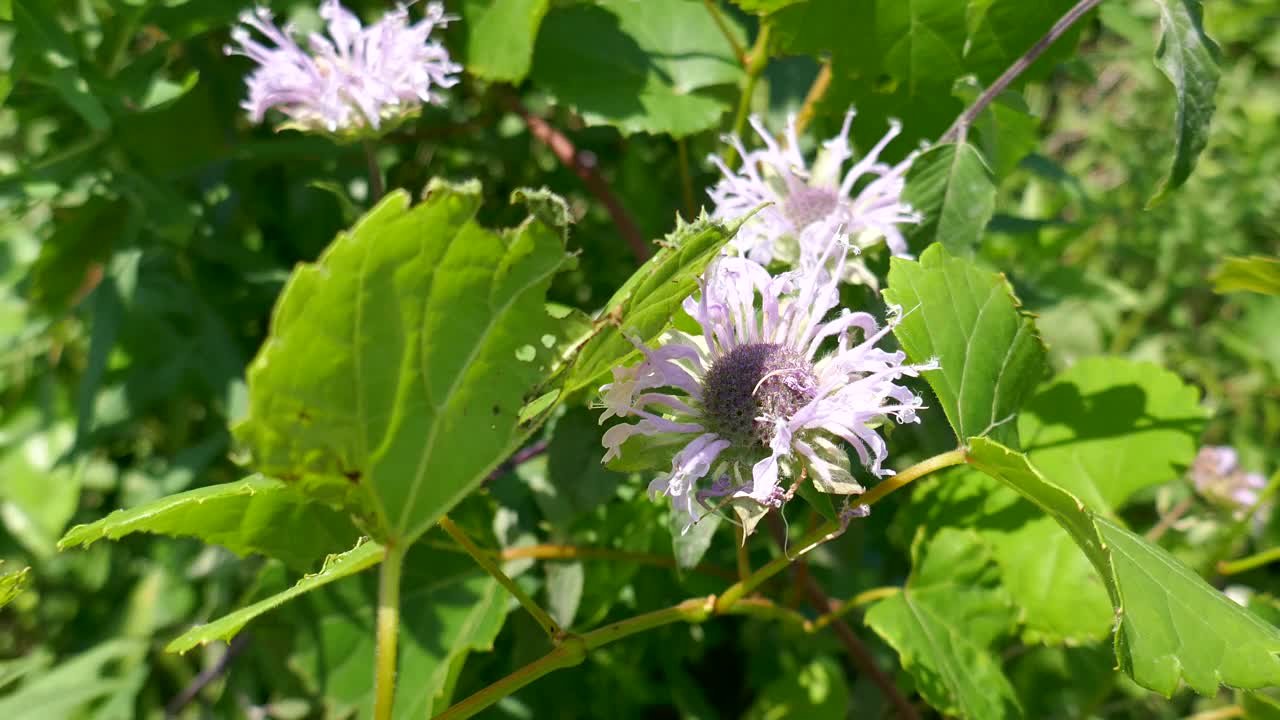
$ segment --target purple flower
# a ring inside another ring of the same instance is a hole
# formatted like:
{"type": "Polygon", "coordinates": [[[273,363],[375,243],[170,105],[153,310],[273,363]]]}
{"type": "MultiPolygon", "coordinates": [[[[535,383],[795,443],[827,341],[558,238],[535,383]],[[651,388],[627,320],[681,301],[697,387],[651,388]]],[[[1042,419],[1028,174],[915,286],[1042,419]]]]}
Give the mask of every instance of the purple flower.
{"type": "Polygon", "coordinates": [[[337,131],[379,129],[385,121],[403,118],[424,104],[444,102],[432,88],[456,85],[461,66],[451,62],[447,51],[439,42],[427,40],[433,30],[451,20],[439,2],[427,3],[424,19],[409,25],[407,8],[401,5],[367,28],[336,0],[324,0],[318,15],[327,22],[328,35],[313,33],[306,37],[307,51],[293,39],[293,26],[277,27],[269,10],[261,7],[240,14],[241,25],[231,31],[232,44],[223,49],[229,55],[244,55],[259,64],[248,79],[248,98],[241,104],[254,122],[261,122],[269,107],[282,111],[298,129],[337,131]],[[249,29],[256,30],[268,43],[260,43],[249,29]]]}
{"type": "Polygon", "coordinates": [[[1260,502],[1260,494],[1267,482],[1261,474],[1246,472],[1239,467],[1238,455],[1234,448],[1227,446],[1203,446],[1199,452],[1190,470],[1190,476],[1197,492],[1207,500],[1221,506],[1240,511],[1246,511],[1260,502]]]}
{"type": "MultiPolygon", "coordinates": [[[[894,120],[881,140],[845,172],[842,167],[853,155],[848,142],[854,110],[848,111],[839,135],[825,142],[811,169],[799,151],[794,115],[788,119],[784,145],[779,144],[755,116],[750,121],[765,147],[748,152],[738,137],[726,137],[742,159],[742,169],[736,173],[717,157],[710,158],[725,176],[708,192],[715,205],[714,218],[738,219],[763,203],[772,203],[753,216],[736,234],[734,248],[761,265],[776,260],[803,267],[822,257],[829,239],[836,231],[849,235],[855,248],[866,248],[883,241],[894,255],[909,256],[906,241],[898,225],[919,223],[923,218],[901,199],[907,173],[916,153],[894,166],[879,162],[879,154],[901,131],[901,124],[894,120]],[[855,188],[865,177],[870,179],[854,194],[855,188]]],[[[859,261],[845,262],[845,280],[875,285],[875,280],[859,261]]]]}
{"type": "Polygon", "coordinates": [[[907,365],[903,352],[888,352],[875,346],[894,327],[896,308],[887,327],[881,327],[869,313],[843,310],[837,318],[826,317],[839,303],[838,278],[849,252],[842,239],[828,240],[826,256],[808,268],[774,276],[748,257],[722,257],[705,272],[699,293],[685,300],[683,309],[702,326],[699,336],[670,330],[656,349],[637,344],[645,358],[634,366],[614,368],[613,381],[601,388],[605,410],[601,422],[615,416],[635,418],[637,422],[616,424],[604,433],[605,462],[623,453],[626,442],[682,448],[675,453],[670,470],[658,476],[649,486],[651,497],[669,495],[674,508],[688,516],[686,529],[701,516],[697,508],[709,497],[730,497],[739,513],[758,517],[790,496],[781,478],[799,478],[803,467],[818,490],[849,496],[863,491],[850,472],[845,445],[852,448],[862,464],[879,477],[893,474],[882,467],[888,449],[875,428],[886,421],[915,422],[923,400],[895,381],[938,365],[907,365]],[[700,491],[696,484],[705,476],[717,479],[700,491]]]}

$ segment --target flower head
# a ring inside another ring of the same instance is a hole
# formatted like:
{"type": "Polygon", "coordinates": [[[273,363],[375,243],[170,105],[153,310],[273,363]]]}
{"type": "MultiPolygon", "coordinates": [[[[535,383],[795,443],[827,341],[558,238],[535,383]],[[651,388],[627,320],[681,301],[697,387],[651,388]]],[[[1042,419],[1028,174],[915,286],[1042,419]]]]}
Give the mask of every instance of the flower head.
{"type": "Polygon", "coordinates": [[[1267,483],[1261,474],[1246,472],[1239,467],[1238,455],[1234,448],[1227,446],[1206,446],[1201,448],[1190,470],[1190,476],[1197,492],[1207,500],[1221,506],[1238,511],[1247,511],[1261,500],[1260,493],[1267,483]]]}
{"type": "MultiPolygon", "coordinates": [[[[784,134],[785,144],[780,144],[755,116],[750,121],[765,146],[748,152],[738,137],[726,137],[743,161],[741,171],[733,172],[719,157],[711,157],[724,176],[708,193],[715,204],[714,217],[735,220],[762,204],[770,202],[740,229],[734,241],[735,249],[761,265],[777,260],[801,266],[810,264],[823,255],[828,241],[838,231],[850,236],[856,249],[870,246],[883,241],[894,255],[907,256],[907,243],[898,226],[904,223],[919,223],[922,218],[901,197],[914,153],[893,167],[879,160],[880,153],[902,130],[896,119],[878,143],[842,173],[845,162],[853,157],[848,138],[855,111],[847,112],[839,135],[825,142],[811,169],[799,151],[794,116],[790,117],[784,134]]],[[[845,274],[850,281],[875,282],[860,262],[846,262],[845,274]]]]}
{"type": "Polygon", "coordinates": [[[844,310],[834,319],[827,316],[839,303],[838,276],[826,271],[829,266],[840,272],[848,254],[844,240],[828,241],[828,258],[810,267],[773,277],[754,259],[722,256],[703,276],[699,292],[685,301],[684,309],[702,327],[699,336],[671,330],[656,349],[638,344],[644,359],[633,366],[615,368],[613,381],[601,388],[605,409],[600,422],[614,416],[638,419],[611,427],[604,435],[605,462],[621,454],[628,440],[682,448],[675,454],[669,471],[658,476],[649,487],[651,496],[668,495],[675,508],[687,515],[686,528],[698,519],[708,497],[728,497],[745,521],[783,503],[793,492],[782,485],[781,477],[800,478],[802,467],[820,491],[848,495],[863,492],[850,473],[846,443],[871,472],[882,477],[893,472],[882,468],[888,449],[875,428],[885,421],[916,422],[922,399],[896,381],[937,365],[908,365],[902,352],[888,352],[875,346],[893,326],[880,327],[869,313],[844,310]],[[714,478],[700,490],[698,480],[714,478]]]}
{"type": "Polygon", "coordinates": [[[248,98],[241,104],[254,122],[261,122],[268,108],[277,107],[299,128],[332,132],[377,130],[385,121],[402,118],[423,104],[443,102],[432,88],[453,86],[462,67],[450,61],[447,50],[438,42],[427,40],[433,30],[451,20],[439,2],[427,3],[424,19],[410,25],[407,7],[401,5],[367,28],[336,0],[323,0],[318,15],[327,22],[327,35],[312,33],[306,37],[307,51],[296,42],[292,25],[277,27],[269,10],[261,7],[240,14],[241,25],[231,31],[232,44],[223,49],[229,55],[244,55],[259,64],[248,79],[248,98]],[[255,30],[268,42],[260,43],[249,29],[255,30]]]}

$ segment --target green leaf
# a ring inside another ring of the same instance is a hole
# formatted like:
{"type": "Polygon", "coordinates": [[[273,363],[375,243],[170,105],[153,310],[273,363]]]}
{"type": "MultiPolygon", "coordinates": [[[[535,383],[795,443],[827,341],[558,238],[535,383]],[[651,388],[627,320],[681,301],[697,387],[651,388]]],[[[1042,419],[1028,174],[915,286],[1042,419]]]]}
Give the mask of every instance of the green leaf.
{"type": "Polygon", "coordinates": [[[559,328],[543,306],[551,278],[565,264],[564,228],[547,224],[541,211],[517,228],[497,233],[473,221],[480,202],[479,185],[452,186],[433,181],[423,202],[411,208],[407,192],[392,192],[349,231],[340,235],[315,264],[301,266],[290,278],[275,309],[271,333],[249,370],[249,414],[235,429],[263,473],[303,484],[310,492],[341,495],[367,509],[375,537],[409,544],[474,488],[527,437],[533,426],[519,423],[520,409],[548,375],[559,328]]]}
{"type": "MultiPolygon", "coordinates": [[[[1033,115],[1022,96],[1012,91],[1006,91],[997,97],[974,121],[970,129],[976,133],[982,157],[986,158],[997,181],[1002,180],[1014,172],[1021,161],[1037,148],[1040,142],[1039,119],[1033,115]]],[[[983,88],[969,79],[959,80],[954,93],[968,104],[976,101],[983,88]]]]}
{"type": "Polygon", "coordinates": [[[1116,358],[1084,358],[1046,384],[1025,406],[1019,418],[1019,432],[1025,451],[1035,467],[1097,512],[1107,514],[1123,505],[1136,491],[1179,478],[1193,460],[1206,419],[1196,388],[1182,382],[1178,376],[1155,365],[1116,358]]]}
{"type": "Polygon", "coordinates": [[[684,299],[696,289],[699,276],[737,231],[739,225],[727,226],[703,217],[692,223],[677,222],[677,228],[661,242],[661,249],[630,277],[615,293],[600,311],[597,330],[583,343],[570,367],[564,390],[566,395],[584,388],[594,389],[614,367],[625,364],[638,353],[628,336],[647,343],[667,328],[684,299]]]}
{"type": "Polygon", "coordinates": [[[165,646],[168,652],[185,653],[198,645],[202,646],[217,640],[227,641],[241,631],[248,622],[261,615],[278,607],[288,601],[335,581],[360,572],[381,562],[384,555],[382,546],[373,542],[363,542],[345,553],[328,556],[319,572],[305,576],[289,589],[231,613],[207,624],[195,626],[165,646]]]}
{"type": "MultiPolygon", "coordinates": [[[[446,692],[454,662],[473,650],[490,650],[507,614],[508,596],[497,582],[485,574],[466,556],[419,547],[412,550],[406,560],[402,585],[398,669],[394,718],[427,719],[449,704],[446,692]]],[[[289,666],[298,670],[311,691],[323,695],[331,717],[359,716],[372,717],[376,590],[374,578],[352,578],[313,595],[289,609],[295,643],[289,666]]]]}
{"type": "Polygon", "coordinates": [[[84,120],[94,132],[104,132],[110,128],[111,120],[102,104],[95,96],[80,68],[81,61],[74,42],[50,14],[53,6],[43,3],[32,3],[25,0],[15,0],[14,5],[14,20],[18,38],[23,41],[21,50],[29,54],[40,71],[39,81],[50,86],[61,99],[84,120]]]}
{"type": "Polygon", "coordinates": [[[1220,684],[1251,690],[1280,683],[1280,631],[1227,598],[1166,551],[1087,509],[1078,499],[1042,477],[1024,455],[983,437],[970,440],[969,463],[1008,485],[1048,513],[1074,538],[1106,583],[1119,619],[1114,648],[1120,666],[1140,685],[1170,696],[1177,688],[1180,679],[1197,692],[1208,696],[1216,693],[1220,684]]]}
{"type": "Polygon", "coordinates": [[[101,643],[50,668],[30,675],[20,687],[0,698],[0,718],[38,718],[42,720],[70,720],[88,717],[87,711],[95,706],[99,709],[109,702],[128,702],[129,708],[148,677],[148,668],[145,662],[148,643],[134,638],[118,638],[101,643]]]}
{"type": "Polygon", "coordinates": [[[820,655],[801,667],[787,668],[761,689],[743,720],[845,720],[854,701],[846,680],[846,674],[838,661],[827,655],[820,655]]]}
{"type": "Polygon", "coordinates": [[[903,666],[915,680],[920,693],[930,705],[943,714],[979,720],[1022,717],[1014,691],[989,646],[1010,629],[1010,599],[996,583],[996,570],[989,549],[974,532],[947,528],[926,542],[922,534],[913,545],[913,571],[903,591],[875,604],[866,613],[866,623],[898,652],[903,666]]]}
{"type": "Polygon", "coordinates": [[[463,26],[467,35],[463,63],[470,74],[489,80],[519,84],[528,73],[532,60],[535,40],[542,20],[547,11],[549,0],[465,0],[462,7],[463,26]]]}
{"type": "MultiPolygon", "coordinates": [[[[967,4],[966,23],[968,31],[964,47],[964,67],[983,83],[989,83],[1022,56],[1075,4],[1075,0],[1041,0],[1035,3],[1022,0],[970,0],[967,4]]],[[[1018,76],[1017,83],[1022,83],[1042,77],[1057,63],[1070,56],[1075,47],[1075,38],[1086,23],[1078,21],[1066,36],[1055,41],[1031,67],[1018,76]]]]}
{"type": "Polygon", "coordinates": [[[1229,257],[1215,270],[1211,277],[1214,284],[1214,293],[1224,293],[1246,291],[1280,296],[1280,258],[1256,255],[1247,258],[1229,257]]]}
{"type": "Polygon", "coordinates": [[[1206,145],[1215,105],[1214,97],[1219,79],[1219,48],[1204,30],[1202,23],[1202,5],[1200,0],[1155,0],[1160,12],[1161,39],[1155,53],[1155,61],[1174,87],[1176,103],[1174,122],[1174,155],[1170,169],[1147,206],[1159,204],[1186,181],[1193,169],[1199,155],[1206,145]]]}
{"type": "Polygon", "coordinates": [[[590,125],[612,125],[625,134],[641,132],[662,133],[682,137],[714,128],[731,105],[732,93],[717,92],[717,88],[735,86],[743,76],[742,68],[729,43],[700,0],[601,0],[594,4],[574,4],[553,8],[545,19],[535,47],[532,77],[539,85],[549,90],[560,102],[574,107],[590,125]]]}
{"type": "Polygon", "coordinates": [[[351,546],[360,535],[348,516],[311,500],[297,490],[278,480],[259,476],[252,476],[240,481],[205,487],[165,497],[135,508],[117,510],[97,522],[72,528],[58,543],[59,549],[89,545],[102,538],[115,540],[132,533],[145,532],[177,537],[196,537],[207,543],[220,545],[240,555],[258,553],[279,559],[296,570],[311,569],[317,560],[351,546]]]}
{"type": "Polygon", "coordinates": [[[1052,643],[1088,643],[1107,637],[1114,617],[1106,587],[1089,561],[1065,531],[1030,502],[992,478],[971,468],[956,468],[924,481],[913,492],[909,504],[900,511],[893,524],[899,541],[917,532],[935,532],[948,526],[975,530],[991,548],[1001,573],[1001,583],[1017,607],[1023,642],[1029,644],[1052,643]]]}
{"type": "Polygon", "coordinates": [[[34,556],[42,558],[55,553],[57,539],[73,516],[80,502],[82,477],[93,461],[87,457],[64,461],[63,456],[71,449],[74,439],[73,423],[63,422],[24,433],[15,429],[29,413],[16,414],[0,434],[0,442],[12,441],[0,447],[0,518],[9,534],[34,556]]]}
{"type": "Polygon", "coordinates": [[[939,242],[955,255],[971,255],[978,246],[987,224],[994,213],[996,188],[991,171],[975,147],[966,143],[935,146],[917,157],[909,170],[903,197],[912,207],[924,215],[924,222],[909,232],[911,243],[918,246],[939,242]]]}
{"type": "MultiPolygon", "coordinates": [[[[29,579],[30,567],[25,567],[20,570],[0,573],[0,608],[4,607],[20,594],[29,579]]],[[[0,561],[1,566],[4,561],[0,561]]]]}
{"type": "Polygon", "coordinates": [[[1045,350],[1030,316],[1022,312],[1005,277],[982,270],[969,261],[952,257],[940,244],[928,247],[918,261],[895,258],[891,261],[887,288],[883,292],[886,301],[901,306],[906,313],[894,332],[913,363],[937,358],[941,369],[924,372],[958,438],[965,439],[990,433],[994,438],[1016,443],[1016,425],[1009,422],[1045,372],[1045,350]]]}

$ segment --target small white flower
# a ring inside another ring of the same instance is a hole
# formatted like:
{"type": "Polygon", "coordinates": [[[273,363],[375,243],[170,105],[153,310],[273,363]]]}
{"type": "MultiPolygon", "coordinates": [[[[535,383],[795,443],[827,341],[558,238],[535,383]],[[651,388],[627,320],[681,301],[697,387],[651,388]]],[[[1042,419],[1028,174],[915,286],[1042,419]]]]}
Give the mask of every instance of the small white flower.
{"type": "Polygon", "coordinates": [[[605,408],[601,422],[613,417],[637,418],[639,422],[615,425],[605,433],[606,462],[624,452],[623,444],[638,436],[656,445],[684,445],[675,455],[669,471],[658,476],[649,487],[651,496],[668,495],[675,508],[687,516],[686,529],[697,520],[709,497],[729,497],[745,521],[781,504],[790,494],[780,485],[780,476],[799,478],[802,465],[819,491],[847,495],[863,492],[852,476],[843,443],[852,448],[863,465],[878,477],[893,474],[882,467],[888,449],[875,428],[886,421],[915,422],[923,400],[896,381],[937,365],[908,365],[902,352],[887,352],[875,346],[894,326],[881,327],[869,313],[844,310],[837,318],[826,318],[839,303],[838,279],[848,252],[844,239],[829,240],[825,257],[808,268],[773,277],[756,261],[741,257],[722,257],[705,272],[699,293],[685,300],[684,310],[702,326],[700,336],[670,330],[656,349],[637,344],[645,358],[633,366],[614,369],[614,381],[600,388],[605,408]],[[697,480],[712,476],[711,486],[697,490],[697,480]]]}
{"type": "Polygon", "coordinates": [[[223,49],[226,54],[247,56],[259,65],[248,78],[248,98],[241,104],[254,122],[261,122],[268,108],[278,108],[300,129],[336,131],[378,130],[385,121],[402,118],[424,104],[444,102],[432,88],[448,88],[457,83],[456,74],[463,68],[450,60],[447,50],[437,41],[428,41],[431,31],[455,18],[446,16],[440,2],[427,3],[423,20],[409,25],[407,8],[401,5],[367,28],[336,0],[324,0],[318,14],[326,21],[328,34],[310,33],[305,51],[294,39],[293,26],[277,27],[269,10],[262,7],[240,14],[241,25],[231,31],[232,44],[223,49]],[[250,27],[268,41],[266,45],[255,39],[250,27]]]}
{"type": "MultiPolygon", "coordinates": [[[[851,236],[856,251],[883,241],[894,255],[908,256],[908,247],[899,225],[919,223],[923,217],[901,199],[907,173],[916,153],[894,166],[879,162],[880,152],[902,131],[900,122],[893,120],[888,131],[874,147],[842,173],[845,162],[854,156],[848,141],[854,110],[847,112],[839,135],[826,141],[810,169],[800,152],[794,116],[789,117],[784,135],[785,145],[779,144],[756,116],[749,120],[765,147],[748,152],[738,137],[726,136],[742,160],[742,168],[734,173],[719,157],[711,157],[724,176],[708,193],[715,204],[714,218],[729,220],[740,218],[763,203],[771,203],[742,226],[732,243],[739,252],[762,265],[776,260],[800,266],[815,262],[822,254],[830,237],[838,232],[851,236]],[[871,178],[854,195],[855,187],[865,177],[871,178]]],[[[850,262],[845,267],[847,281],[875,284],[860,262],[850,262]]]]}

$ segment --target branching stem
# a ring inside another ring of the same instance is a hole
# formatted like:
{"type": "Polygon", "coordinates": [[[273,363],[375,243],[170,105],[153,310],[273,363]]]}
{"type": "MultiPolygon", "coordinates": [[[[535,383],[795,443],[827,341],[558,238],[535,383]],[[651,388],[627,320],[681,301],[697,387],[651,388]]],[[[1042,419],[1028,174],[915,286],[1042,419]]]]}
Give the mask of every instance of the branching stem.
{"type": "Polygon", "coordinates": [[[1025,53],[1020,57],[981,94],[975,102],[959,116],[951,126],[938,140],[939,145],[964,139],[967,129],[989,104],[1007,89],[1017,77],[1023,73],[1026,69],[1073,25],[1091,10],[1100,4],[1102,0],[1081,0],[1070,9],[1025,53]]]}
{"type": "Polygon", "coordinates": [[[493,554],[482,549],[466,534],[464,530],[446,516],[440,519],[439,524],[467,553],[478,564],[514,596],[521,605],[545,631],[553,642],[558,643],[565,635],[563,629],[521,588],[498,567],[493,554]]]}

